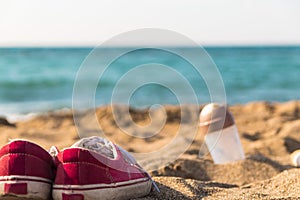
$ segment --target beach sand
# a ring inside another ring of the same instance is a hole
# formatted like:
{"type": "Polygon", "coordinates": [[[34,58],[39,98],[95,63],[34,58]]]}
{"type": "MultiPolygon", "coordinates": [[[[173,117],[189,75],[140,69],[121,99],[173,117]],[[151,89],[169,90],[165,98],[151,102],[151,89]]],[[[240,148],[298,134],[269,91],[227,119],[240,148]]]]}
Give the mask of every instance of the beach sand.
{"type": "MultiPolygon", "coordinates": [[[[300,199],[300,168],[292,167],[289,154],[300,147],[300,100],[283,103],[255,102],[243,105],[234,105],[229,108],[235,119],[246,156],[245,160],[223,165],[214,165],[210,155],[198,156],[200,147],[203,142],[203,136],[197,134],[191,146],[179,158],[165,166],[160,166],[160,162],[167,156],[163,155],[158,159],[157,169],[150,172],[162,193],[153,192],[148,196],[140,199],[148,200],[157,199],[260,199],[300,199]]],[[[199,112],[201,108],[186,104],[182,109],[178,106],[165,105],[165,109],[151,110],[140,110],[130,109],[131,117],[125,114],[129,107],[115,105],[114,107],[104,106],[97,108],[96,113],[99,121],[95,120],[93,111],[80,113],[80,123],[88,136],[97,134],[98,121],[107,138],[117,143],[125,149],[135,153],[152,151],[160,148],[169,143],[176,135],[180,127],[190,141],[189,131],[197,124],[199,112]],[[166,119],[164,127],[153,137],[149,137],[158,127],[166,119]],[[152,122],[149,117],[149,111],[154,118],[153,124],[145,129],[139,127],[148,125],[152,122]],[[148,138],[138,138],[124,133],[124,131],[130,132],[134,135],[141,135],[148,138]],[[139,126],[132,126],[131,119],[136,122],[139,126]],[[119,126],[123,127],[122,131],[119,126]]],[[[63,110],[40,115],[28,120],[11,124],[4,119],[0,119],[0,142],[3,146],[9,139],[22,138],[33,141],[47,149],[54,145],[60,148],[68,147],[80,138],[74,124],[72,111],[63,110]]],[[[179,143],[176,149],[170,149],[171,154],[182,147],[179,143]]]]}

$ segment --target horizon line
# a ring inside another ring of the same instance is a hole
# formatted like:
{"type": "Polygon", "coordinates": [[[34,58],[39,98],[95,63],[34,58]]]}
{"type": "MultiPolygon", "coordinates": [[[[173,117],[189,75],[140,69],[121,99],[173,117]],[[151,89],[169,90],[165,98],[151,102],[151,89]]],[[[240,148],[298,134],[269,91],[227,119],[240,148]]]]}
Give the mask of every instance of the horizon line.
{"type": "MultiPolygon", "coordinates": [[[[44,48],[94,48],[130,48],[148,46],[146,47],[151,47],[152,45],[149,45],[146,44],[142,45],[115,45],[111,46],[91,45],[3,45],[5,46],[0,45],[0,49],[10,49],[17,48],[15,49],[28,48],[37,48],[35,49],[44,48]]],[[[300,47],[300,43],[296,43],[294,44],[214,44],[200,45],[197,47],[212,48],[228,48],[255,47],[300,47]]],[[[196,46],[183,45],[177,44],[179,45],[153,45],[155,47],[164,47],[183,48],[195,48],[196,46]]]]}

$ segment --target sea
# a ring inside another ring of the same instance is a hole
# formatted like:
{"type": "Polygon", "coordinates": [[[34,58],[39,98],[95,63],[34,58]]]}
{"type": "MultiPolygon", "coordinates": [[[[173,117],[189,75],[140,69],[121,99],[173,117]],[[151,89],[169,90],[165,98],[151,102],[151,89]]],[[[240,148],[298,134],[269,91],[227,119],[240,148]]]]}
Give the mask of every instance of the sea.
{"type": "MultiPolygon", "coordinates": [[[[90,56],[95,51],[92,47],[70,48],[26,48],[0,48],[0,116],[13,117],[71,108],[74,100],[74,83],[88,91],[94,91],[91,102],[91,95],[83,93],[75,98],[82,109],[114,103],[127,103],[134,107],[146,107],[158,104],[180,104],[190,103],[191,93],[186,91],[193,91],[200,105],[211,101],[211,92],[205,78],[195,70],[189,60],[165,51],[154,49],[141,49],[124,54],[121,53],[126,51],[125,47],[112,47],[102,48],[98,56],[90,56]],[[107,65],[103,60],[116,56],[120,55],[107,65]],[[134,69],[138,66],[143,66],[145,70],[141,70],[135,74],[134,69]],[[89,69],[87,72],[79,71],[88,65],[89,69]],[[113,91],[118,93],[112,102],[113,91]],[[159,84],[159,80],[163,80],[163,84],[159,84]],[[189,84],[182,84],[183,80],[189,84]],[[131,72],[131,76],[126,75],[131,72]],[[114,90],[118,86],[118,90],[114,90]]],[[[207,78],[212,80],[215,76],[221,78],[226,97],[226,103],[231,104],[242,104],[254,101],[260,101],[281,102],[300,99],[300,46],[211,46],[203,48],[211,62],[206,70],[214,69],[215,74],[207,78]]],[[[186,47],[171,47],[175,50],[179,50],[191,56],[189,58],[201,60],[204,55],[198,55],[199,49],[186,47]]]]}

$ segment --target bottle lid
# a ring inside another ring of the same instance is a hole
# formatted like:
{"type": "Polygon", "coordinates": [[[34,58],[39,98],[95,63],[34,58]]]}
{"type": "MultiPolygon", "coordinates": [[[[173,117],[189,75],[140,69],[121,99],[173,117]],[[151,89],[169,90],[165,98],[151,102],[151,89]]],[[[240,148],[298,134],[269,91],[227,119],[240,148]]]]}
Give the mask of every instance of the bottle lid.
{"type": "Polygon", "coordinates": [[[214,103],[210,103],[203,108],[200,114],[199,120],[200,120],[199,126],[201,135],[202,134],[206,134],[218,131],[226,128],[231,126],[235,124],[234,119],[230,112],[228,110],[226,106],[224,105],[214,103]]]}

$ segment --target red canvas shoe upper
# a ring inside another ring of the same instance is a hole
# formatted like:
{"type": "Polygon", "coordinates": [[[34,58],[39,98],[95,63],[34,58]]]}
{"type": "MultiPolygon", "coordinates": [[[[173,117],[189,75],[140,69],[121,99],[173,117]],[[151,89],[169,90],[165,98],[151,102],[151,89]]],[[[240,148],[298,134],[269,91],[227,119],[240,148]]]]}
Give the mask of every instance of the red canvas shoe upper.
{"type": "Polygon", "coordinates": [[[115,154],[114,158],[101,154],[97,152],[82,148],[68,148],[64,150],[58,154],[56,160],[57,172],[55,180],[55,184],[62,185],[60,184],[69,185],[78,185],[101,184],[107,184],[118,183],[133,180],[144,178],[149,178],[148,174],[140,167],[135,163],[132,160],[124,151],[119,149],[118,146],[114,145],[115,154]]]}
{"type": "Polygon", "coordinates": [[[22,140],[15,140],[3,146],[0,150],[0,176],[12,176],[12,175],[41,177],[42,178],[53,180],[54,175],[53,170],[54,166],[53,159],[50,154],[41,147],[31,142],[22,140]]]}

